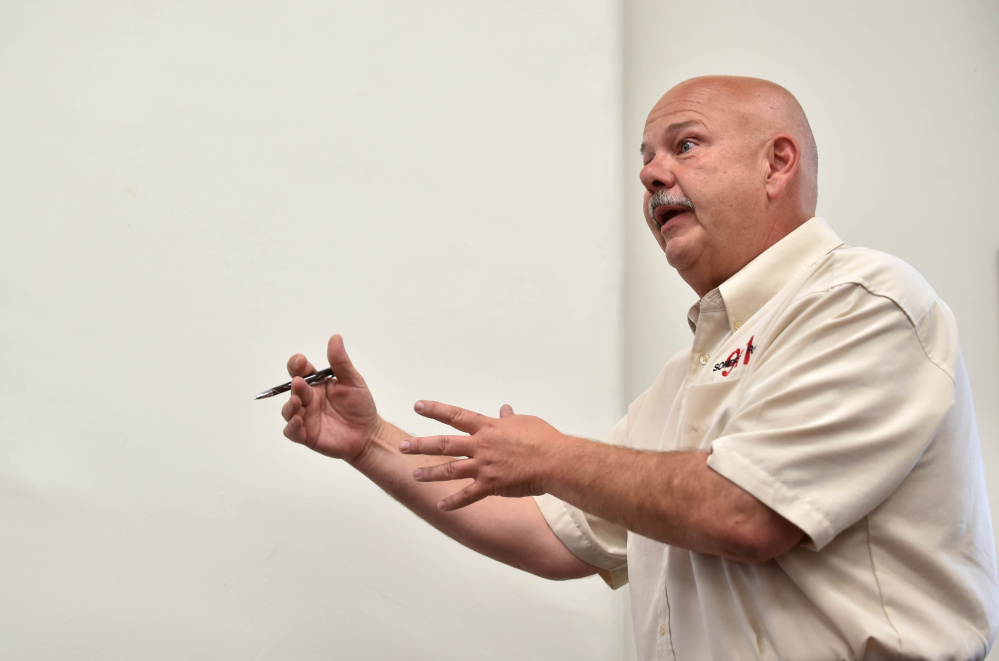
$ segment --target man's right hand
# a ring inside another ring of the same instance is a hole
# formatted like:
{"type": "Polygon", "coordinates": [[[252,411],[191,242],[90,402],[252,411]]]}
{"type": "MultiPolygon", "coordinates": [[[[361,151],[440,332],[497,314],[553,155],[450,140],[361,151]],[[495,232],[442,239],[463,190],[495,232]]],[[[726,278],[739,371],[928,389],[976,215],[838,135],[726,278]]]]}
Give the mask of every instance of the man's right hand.
{"type": "Polygon", "coordinates": [[[335,334],[328,342],[327,358],[336,378],[310,386],[301,378],[316,371],[315,367],[300,353],[289,358],[287,369],[293,380],[290,399],[282,408],[282,415],[287,423],[284,430],[285,437],[327,456],[354,462],[368,449],[383,423],[377,412],[373,398],[364,380],[352,364],[344,348],[342,337],[335,334]]]}

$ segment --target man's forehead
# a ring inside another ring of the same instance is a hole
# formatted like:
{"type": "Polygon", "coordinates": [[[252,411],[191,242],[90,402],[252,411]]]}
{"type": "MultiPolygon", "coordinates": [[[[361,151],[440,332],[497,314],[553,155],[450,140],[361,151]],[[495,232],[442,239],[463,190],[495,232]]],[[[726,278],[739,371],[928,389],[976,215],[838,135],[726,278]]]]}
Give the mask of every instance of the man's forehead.
{"type": "Polygon", "coordinates": [[[654,105],[647,118],[646,129],[653,123],[666,118],[673,120],[675,115],[688,114],[690,119],[699,119],[703,122],[710,115],[728,104],[723,103],[724,91],[721,85],[698,81],[687,81],[671,89],[654,105]]]}
{"type": "Polygon", "coordinates": [[[710,104],[701,98],[683,98],[675,97],[671,98],[667,95],[657,103],[647,117],[643,133],[642,152],[646,151],[646,143],[656,140],[673,137],[677,133],[687,129],[700,127],[708,128],[716,124],[710,104]]]}
{"type": "Polygon", "coordinates": [[[671,89],[657,102],[648,115],[643,134],[643,154],[647,141],[670,136],[679,129],[690,128],[698,125],[709,130],[720,129],[733,121],[738,122],[745,114],[739,93],[745,85],[742,79],[722,77],[706,77],[683,82],[671,89]]]}

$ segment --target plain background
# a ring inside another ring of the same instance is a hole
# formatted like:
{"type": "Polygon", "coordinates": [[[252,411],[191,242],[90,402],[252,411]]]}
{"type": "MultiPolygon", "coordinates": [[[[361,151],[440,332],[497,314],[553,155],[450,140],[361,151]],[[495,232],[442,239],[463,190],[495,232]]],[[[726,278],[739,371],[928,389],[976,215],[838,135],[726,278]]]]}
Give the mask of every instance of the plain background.
{"type": "Polygon", "coordinates": [[[278,400],[255,402],[254,393],[285,379],[284,360],[299,350],[321,363],[328,335],[339,331],[387,417],[417,434],[441,428],[410,413],[416,398],[435,398],[494,414],[502,403],[543,416],[565,431],[600,438],[672,353],[690,340],[684,317],[695,297],[667,266],[641,217],[638,146],[645,114],[666,88],[695,74],[734,73],[774,79],[798,95],[811,120],[820,148],[820,211],[849,243],[892,251],[921,270],[955,311],[976,398],[988,476],[998,486],[999,231],[989,214],[998,205],[999,9],[994,2],[640,2],[635,0],[286,2],[6,2],[0,5],[0,525],[0,657],[30,659],[627,659],[633,656],[624,591],[611,592],[597,579],[552,584],[479,557],[439,535],[347,468],[283,440],[278,400]]]}

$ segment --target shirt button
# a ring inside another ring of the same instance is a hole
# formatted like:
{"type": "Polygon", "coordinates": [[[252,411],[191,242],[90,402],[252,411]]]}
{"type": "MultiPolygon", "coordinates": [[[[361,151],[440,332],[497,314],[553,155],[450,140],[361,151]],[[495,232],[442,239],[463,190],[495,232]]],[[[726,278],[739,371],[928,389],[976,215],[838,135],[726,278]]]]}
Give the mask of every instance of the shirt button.
{"type": "Polygon", "coordinates": [[[661,624],[659,628],[659,632],[661,636],[664,635],[665,635],[666,629],[665,624],[661,624]]]}
{"type": "Polygon", "coordinates": [[[699,361],[701,365],[705,365],[708,363],[709,359],[709,355],[707,354],[703,354],[699,357],[699,361]]]}
{"type": "Polygon", "coordinates": [[[741,328],[743,324],[744,323],[740,321],[736,321],[733,325],[733,330],[737,330],[741,328]]]}

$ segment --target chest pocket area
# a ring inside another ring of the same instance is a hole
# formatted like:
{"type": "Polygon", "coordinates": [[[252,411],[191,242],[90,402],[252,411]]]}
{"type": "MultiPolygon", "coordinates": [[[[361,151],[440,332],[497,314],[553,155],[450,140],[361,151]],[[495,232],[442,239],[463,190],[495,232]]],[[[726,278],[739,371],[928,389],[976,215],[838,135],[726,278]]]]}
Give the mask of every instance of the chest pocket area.
{"type": "Polygon", "coordinates": [[[737,403],[741,378],[728,379],[690,386],[684,393],[683,410],[678,437],[679,445],[678,450],[691,451],[708,451],[711,443],[723,433],[737,403]]]}

